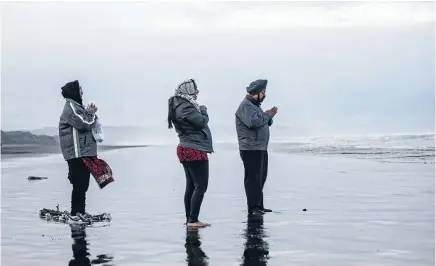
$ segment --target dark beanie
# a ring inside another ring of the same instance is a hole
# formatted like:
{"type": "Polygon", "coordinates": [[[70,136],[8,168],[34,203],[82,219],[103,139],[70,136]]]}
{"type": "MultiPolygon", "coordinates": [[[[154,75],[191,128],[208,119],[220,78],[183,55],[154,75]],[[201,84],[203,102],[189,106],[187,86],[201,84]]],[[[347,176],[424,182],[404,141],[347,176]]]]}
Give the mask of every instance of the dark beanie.
{"type": "Polygon", "coordinates": [[[267,84],[268,80],[264,79],[258,79],[258,80],[251,82],[249,86],[247,88],[247,93],[252,94],[250,95],[255,95],[259,93],[263,90],[266,89],[267,84]]]}

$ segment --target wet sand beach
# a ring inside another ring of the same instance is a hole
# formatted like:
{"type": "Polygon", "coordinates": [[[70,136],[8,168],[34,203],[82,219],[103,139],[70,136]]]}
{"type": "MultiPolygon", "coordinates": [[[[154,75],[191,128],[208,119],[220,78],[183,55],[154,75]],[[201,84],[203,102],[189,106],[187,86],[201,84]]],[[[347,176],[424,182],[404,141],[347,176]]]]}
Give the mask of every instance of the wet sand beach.
{"type": "Polygon", "coordinates": [[[416,164],[388,163],[344,157],[326,157],[270,151],[269,176],[264,190],[266,206],[275,212],[265,214],[263,219],[248,220],[243,185],[243,168],[236,147],[217,145],[215,154],[210,155],[210,179],[200,215],[201,220],[212,223],[211,227],[189,232],[184,226],[183,197],[185,182],[182,166],[178,163],[174,146],[156,146],[144,148],[112,150],[100,153],[100,157],[106,160],[114,170],[115,182],[100,190],[92,179],[87,198],[87,210],[91,213],[110,212],[113,219],[109,227],[91,227],[80,233],[72,233],[68,225],[40,220],[37,212],[43,208],[54,208],[58,203],[61,209],[69,209],[70,185],[67,179],[67,167],[60,154],[38,157],[2,160],[2,214],[2,265],[87,265],[91,263],[103,265],[320,265],[348,265],[425,266],[434,265],[435,234],[434,227],[434,164],[416,164]],[[28,182],[28,175],[47,176],[47,180],[28,182]]]}

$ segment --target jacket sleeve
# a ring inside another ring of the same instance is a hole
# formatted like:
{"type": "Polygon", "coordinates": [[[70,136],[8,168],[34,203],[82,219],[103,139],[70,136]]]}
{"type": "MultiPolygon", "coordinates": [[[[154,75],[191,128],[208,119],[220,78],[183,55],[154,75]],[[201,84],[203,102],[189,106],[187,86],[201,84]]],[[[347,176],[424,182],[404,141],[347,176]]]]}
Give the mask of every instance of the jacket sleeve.
{"type": "Polygon", "coordinates": [[[268,123],[271,119],[271,117],[266,113],[262,112],[258,112],[253,106],[249,105],[243,105],[245,106],[241,106],[241,108],[238,113],[239,118],[248,128],[252,129],[261,127],[268,123]]]}
{"type": "Polygon", "coordinates": [[[72,103],[70,101],[68,104],[68,108],[70,109],[68,112],[67,119],[67,123],[71,125],[73,127],[80,131],[87,131],[91,130],[92,127],[95,122],[96,116],[95,114],[90,114],[86,112],[83,108],[79,108],[72,103]]]}
{"type": "Polygon", "coordinates": [[[206,110],[202,110],[201,113],[203,116],[204,116],[206,125],[207,125],[209,121],[209,117],[207,111],[206,110]]]}
{"type": "Polygon", "coordinates": [[[206,111],[203,111],[199,112],[192,104],[182,104],[177,111],[177,115],[179,118],[188,122],[196,128],[201,129],[205,128],[209,122],[209,118],[206,111]]]}
{"type": "Polygon", "coordinates": [[[272,126],[273,122],[273,120],[271,117],[270,120],[268,122],[268,126],[272,126]]]}

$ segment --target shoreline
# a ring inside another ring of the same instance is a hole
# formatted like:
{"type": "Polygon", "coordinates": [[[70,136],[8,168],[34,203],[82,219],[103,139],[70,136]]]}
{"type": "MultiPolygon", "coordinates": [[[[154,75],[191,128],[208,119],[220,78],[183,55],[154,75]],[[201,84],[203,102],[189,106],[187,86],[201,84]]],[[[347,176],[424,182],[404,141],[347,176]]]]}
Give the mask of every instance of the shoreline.
{"type": "MultiPolygon", "coordinates": [[[[60,146],[53,146],[31,145],[1,145],[1,158],[4,159],[8,158],[27,157],[31,157],[44,155],[48,155],[61,154],[60,146]]],[[[152,146],[150,145],[102,145],[98,147],[98,152],[102,152],[120,149],[138,148],[142,148],[152,146]]]]}

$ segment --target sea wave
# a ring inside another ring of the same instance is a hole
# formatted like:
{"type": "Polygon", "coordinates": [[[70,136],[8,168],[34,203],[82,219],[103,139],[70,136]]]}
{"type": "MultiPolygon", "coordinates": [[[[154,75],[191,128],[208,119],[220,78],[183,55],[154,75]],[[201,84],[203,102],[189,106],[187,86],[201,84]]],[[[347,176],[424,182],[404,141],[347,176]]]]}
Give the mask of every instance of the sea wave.
{"type": "Polygon", "coordinates": [[[405,134],[372,136],[351,136],[345,137],[341,136],[327,137],[320,137],[306,138],[304,141],[300,140],[275,142],[274,150],[282,152],[293,153],[302,153],[327,156],[344,156],[362,159],[372,159],[387,162],[414,163],[435,163],[435,135],[431,133],[427,134],[405,134]]]}

